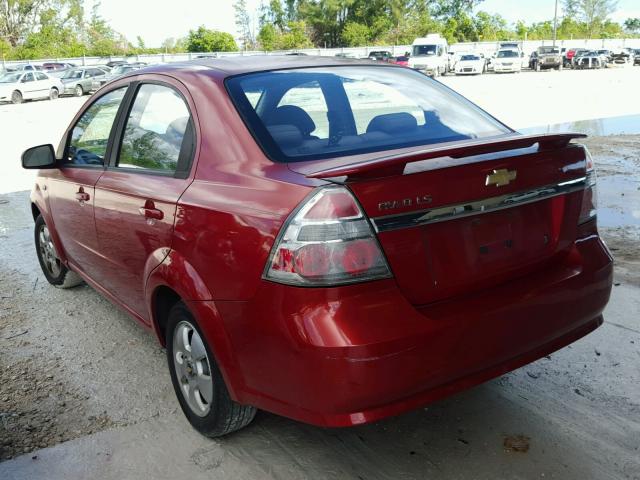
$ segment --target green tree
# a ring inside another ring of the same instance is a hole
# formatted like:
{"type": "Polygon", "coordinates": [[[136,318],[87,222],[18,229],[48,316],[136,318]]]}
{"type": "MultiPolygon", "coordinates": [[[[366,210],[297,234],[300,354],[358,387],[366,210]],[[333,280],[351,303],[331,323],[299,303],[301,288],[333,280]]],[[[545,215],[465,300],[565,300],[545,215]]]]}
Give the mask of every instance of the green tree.
{"type": "Polygon", "coordinates": [[[197,30],[190,30],[187,39],[187,51],[192,52],[216,52],[237,51],[238,49],[237,45],[232,35],[226,32],[222,32],[208,29],[201,25],[197,30]]]}
{"type": "Polygon", "coordinates": [[[368,26],[366,25],[355,22],[347,22],[342,32],[342,40],[344,45],[350,47],[355,47],[368,45],[371,39],[371,32],[368,26]]]}
{"type": "Polygon", "coordinates": [[[126,42],[123,37],[114,30],[111,27],[99,14],[99,9],[100,3],[98,2],[93,5],[91,17],[87,26],[88,48],[88,54],[95,56],[107,56],[117,54],[121,54],[125,52],[124,43],[126,42]]]}
{"type": "Polygon", "coordinates": [[[627,32],[634,34],[640,34],[640,18],[627,18],[624,23],[624,27],[627,32]]]}
{"type": "Polygon", "coordinates": [[[288,22],[286,29],[280,36],[278,44],[278,49],[284,50],[299,49],[313,46],[312,45],[306,32],[306,25],[304,21],[298,21],[296,22],[288,22]]]}
{"type": "Polygon", "coordinates": [[[264,24],[261,28],[258,34],[257,39],[262,49],[266,51],[271,51],[277,49],[278,37],[279,34],[276,28],[273,24],[264,24]]]}
{"type": "Polygon", "coordinates": [[[237,0],[234,4],[235,16],[235,22],[237,31],[240,35],[244,49],[255,50],[256,39],[255,39],[253,27],[251,23],[251,19],[246,6],[246,0],[237,0]]]}
{"type": "Polygon", "coordinates": [[[46,0],[0,0],[0,36],[5,38],[9,42],[12,47],[16,47],[20,41],[25,39],[31,33],[36,29],[41,11],[47,7],[50,2],[46,0]]]}
{"type": "Polygon", "coordinates": [[[617,0],[579,0],[578,7],[579,16],[586,25],[586,33],[588,38],[592,38],[602,27],[608,16],[616,10],[617,6],[617,0]]]}
{"type": "Polygon", "coordinates": [[[570,18],[576,20],[578,16],[580,9],[580,0],[563,0],[562,5],[563,18],[570,18]]]}

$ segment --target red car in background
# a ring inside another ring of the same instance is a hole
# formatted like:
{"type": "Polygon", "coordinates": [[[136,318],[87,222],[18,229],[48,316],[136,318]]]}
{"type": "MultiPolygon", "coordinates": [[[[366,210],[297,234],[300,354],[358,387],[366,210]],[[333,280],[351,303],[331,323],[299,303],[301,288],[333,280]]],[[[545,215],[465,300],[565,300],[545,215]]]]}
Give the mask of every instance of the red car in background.
{"type": "Polygon", "coordinates": [[[398,56],[393,59],[390,63],[391,63],[398,65],[408,67],[409,65],[409,57],[407,56],[398,56]]]}
{"type": "Polygon", "coordinates": [[[249,424],[257,408],[321,426],[352,426],[405,412],[513,370],[573,342],[600,326],[612,286],[612,258],[597,232],[594,165],[585,147],[573,142],[580,134],[520,135],[446,87],[413,70],[386,64],[316,57],[257,57],[209,59],[151,67],[127,74],[101,88],[73,119],[56,151],[50,144],[26,150],[22,158],[24,168],[41,168],[31,197],[37,255],[46,279],[55,286],[70,287],[84,280],[154,333],[166,348],[170,374],[182,409],[193,426],[205,435],[220,436],[249,424]]]}

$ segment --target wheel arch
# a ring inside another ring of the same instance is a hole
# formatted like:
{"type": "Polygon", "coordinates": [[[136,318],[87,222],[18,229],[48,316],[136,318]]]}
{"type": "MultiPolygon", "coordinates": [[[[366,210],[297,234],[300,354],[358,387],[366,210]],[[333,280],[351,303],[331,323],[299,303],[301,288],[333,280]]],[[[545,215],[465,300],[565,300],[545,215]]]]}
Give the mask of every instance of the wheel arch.
{"type": "Polygon", "coordinates": [[[146,294],[152,327],[161,345],[166,346],[166,329],[169,311],[173,305],[179,301],[183,301],[193,315],[209,344],[226,384],[232,399],[236,401],[242,401],[245,388],[245,383],[223,321],[210,292],[202,279],[191,264],[178,252],[171,250],[162,263],[151,272],[146,285],[146,294]]]}
{"type": "Polygon", "coordinates": [[[194,301],[203,301],[212,300],[212,296],[204,282],[193,266],[179,253],[174,250],[169,250],[163,260],[148,274],[145,288],[147,305],[150,316],[151,323],[160,343],[164,346],[165,340],[164,328],[167,322],[162,323],[162,313],[159,312],[159,308],[166,307],[169,301],[169,309],[172,304],[171,300],[176,298],[185,302],[194,301]]]}

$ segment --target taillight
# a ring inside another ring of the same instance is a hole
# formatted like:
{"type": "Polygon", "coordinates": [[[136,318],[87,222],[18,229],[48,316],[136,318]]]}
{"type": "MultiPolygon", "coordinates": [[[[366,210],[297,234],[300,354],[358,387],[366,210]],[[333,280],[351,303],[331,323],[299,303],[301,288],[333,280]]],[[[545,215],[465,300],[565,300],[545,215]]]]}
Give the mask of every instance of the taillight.
{"type": "Polygon", "coordinates": [[[305,286],[330,286],[391,277],[390,270],[368,220],[350,192],[345,187],[326,187],[320,189],[308,199],[286,223],[273,248],[265,273],[265,278],[282,283],[305,286]]]}
{"type": "Polygon", "coordinates": [[[584,147],[587,162],[585,188],[583,193],[580,216],[579,217],[578,224],[582,224],[595,218],[597,214],[597,200],[596,177],[596,173],[592,157],[586,147],[584,147]]]}

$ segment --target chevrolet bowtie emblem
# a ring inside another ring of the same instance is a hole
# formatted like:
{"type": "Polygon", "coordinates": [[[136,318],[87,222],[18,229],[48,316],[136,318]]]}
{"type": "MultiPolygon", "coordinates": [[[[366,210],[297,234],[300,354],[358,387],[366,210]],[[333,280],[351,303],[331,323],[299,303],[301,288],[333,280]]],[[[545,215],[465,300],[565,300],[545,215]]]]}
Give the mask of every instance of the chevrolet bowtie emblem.
{"type": "Polygon", "coordinates": [[[493,170],[491,174],[487,174],[485,184],[487,186],[494,185],[497,187],[508,185],[511,181],[516,179],[517,174],[516,170],[499,169],[497,170],[493,170]]]}

